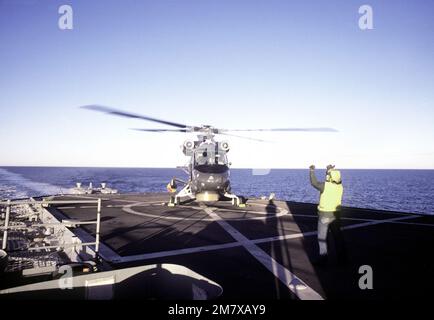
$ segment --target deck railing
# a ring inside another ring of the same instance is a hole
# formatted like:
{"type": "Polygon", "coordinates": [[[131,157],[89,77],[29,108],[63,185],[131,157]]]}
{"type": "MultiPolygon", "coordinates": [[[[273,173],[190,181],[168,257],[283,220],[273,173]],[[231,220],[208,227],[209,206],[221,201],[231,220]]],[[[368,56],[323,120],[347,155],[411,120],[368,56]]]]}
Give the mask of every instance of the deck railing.
{"type": "Polygon", "coordinates": [[[31,225],[37,227],[62,225],[63,227],[94,224],[96,225],[95,242],[73,243],[61,244],[53,246],[33,247],[26,248],[29,251],[35,251],[47,249],[68,248],[79,246],[85,247],[86,246],[95,246],[95,254],[97,259],[99,254],[100,238],[101,203],[101,198],[92,200],[49,200],[45,199],[41,200],[19,200],[13,201],[9,200],[5,201],[0,201],[0,207],[6,207],[5,214],[5,221],[3,227],[0,227],[3,231],[2,249],[6,251],[7,247],[8,231],[23,228],[20,226],[10,226],[10,221],[11,207],[21,205],[27,205],[32,206],[39,205],[42,207],[50,205],[65,204],[96,204],[97,213],[96,214],[96,220],[90,221],[66,220],[56,223],[36,223],[31,225]]]}

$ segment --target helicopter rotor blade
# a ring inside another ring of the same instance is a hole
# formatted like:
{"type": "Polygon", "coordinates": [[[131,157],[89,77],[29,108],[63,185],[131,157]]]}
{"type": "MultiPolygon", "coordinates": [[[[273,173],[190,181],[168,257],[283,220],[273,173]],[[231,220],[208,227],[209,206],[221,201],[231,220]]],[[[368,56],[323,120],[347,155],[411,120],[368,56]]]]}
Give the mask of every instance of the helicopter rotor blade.
{"type": "Polygon", "coordinates": [[[230,136],[238,138],[250,140],[254,141],[263,142],[268,142],[265,140],[263,140],[255,138],[248,137],[242,136],[231,134],[224,132],[219,132],[215,134],[230,136]]]}
{"type": "Polygon", "coordinates": [[[219,129],[219,132],[247,132],[264,131],[268,131],[281,132],[285,131],[290,132],[337,132],[339,131],[333,128],[328,128],[324,127],[322,128],[280,128],[260,129],[219,129]]]}
{"type": "Polygon", "coordinates": [[[164,124],[175,127],[182,128],[187,128],[190,126],[183,124],[177,123],[145,116],[120,110],[105,106],[99,105],[86,105],[80,107],[85,109],[102,112],[110,114],[124,117],[140,119],[158,123],[164,124]]]}
{"type": "Polygon", "coordinates": [[[185,129],[155,129],[137,128],[131,128],[131,130],[139,131],[150,132],[190,132],[189,130],[185,129]]]}

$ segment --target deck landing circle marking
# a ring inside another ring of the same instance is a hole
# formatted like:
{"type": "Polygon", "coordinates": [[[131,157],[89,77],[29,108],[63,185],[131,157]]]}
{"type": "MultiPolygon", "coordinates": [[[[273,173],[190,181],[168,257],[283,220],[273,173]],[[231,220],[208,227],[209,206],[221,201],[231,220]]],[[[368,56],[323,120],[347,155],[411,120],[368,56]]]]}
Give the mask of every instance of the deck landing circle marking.
{"type": "MultiPolygon", "coordinates": [[[[199,220],[204,221],[215,221],[211,218],[207,218],[199,219],[201,218],[180,217],[172,215],[164,215],[152,214],[144,212],[137,211],[133,209],[133,207],[150,205],[155,204],[161,203],[161,201],[157,201],[153,202],[138,202],[131,204],[126,205],[122,207],[122,210],[127,213],[142,216],[153,218],[159,218],[169,220],[176,220],[195,221],[199,220]]],[[[222,210],[228,212],[228,211],[235,212],[238,214],[261,214],[262,216],[253,217],[233,218],[223,218],[224,220],[233,221],[256,220],[262,220],[276,218],[283,216],[288,214],[288,210],[282,208],[277,205],[275,209],[279,211],[275,214],[269,216],[267,212],[251,211],[234,209],[226,208],[222,208],[222,210]]],[[[187,209],[202,210],[202,208],[198,206],[192,206],[187,209]]],[[[255,205],[260,206],[266,207],[266,204],[261,204],[255,203],[255,205]]],[[[185,206],[181,206],[178,208],[186,208],[185,206]]],[[[220,208],[212,208],[218,211],[220,208]]],[[[166,212],[170,213],[170,209],[166,212]]],[[[199,213],[202,214],[202,212],[199,213]]]]}

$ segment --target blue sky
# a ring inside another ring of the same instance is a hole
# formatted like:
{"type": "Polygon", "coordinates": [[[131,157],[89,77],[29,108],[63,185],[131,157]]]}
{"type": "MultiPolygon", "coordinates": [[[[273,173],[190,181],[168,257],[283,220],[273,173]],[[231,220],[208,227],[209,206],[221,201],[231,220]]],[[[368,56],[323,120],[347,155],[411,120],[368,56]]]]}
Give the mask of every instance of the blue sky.
{"type": "Polygon", "coordinates": [[[207,124],[227,128],[329,126],[338,129],[339,133],[263,133],[251,135],[274,142],[262,143],[231,139],[230,159],[234,167],[278,168],[304,168],[312,163],[323,166],[331,162],[342,168],[434,168],[434,18],[434,3],[422,0],[353,1],[349,0],[313,1],[188,1],[66,1],[0,0],[0,165],[175,167],[187,161],[178,147],[190,135],[144,133],[128,130],[133,127],[161,127],[152,123],[113,117],[84,110],[77,106],[97,103],[192,125],[207,124]],[[65,3],[73,7],[73,30],[59,30],[57,9],[65,3]],[[362,31],[358,28],[359,6],[369,4],[373,9],[374,29],[362,31]]]}

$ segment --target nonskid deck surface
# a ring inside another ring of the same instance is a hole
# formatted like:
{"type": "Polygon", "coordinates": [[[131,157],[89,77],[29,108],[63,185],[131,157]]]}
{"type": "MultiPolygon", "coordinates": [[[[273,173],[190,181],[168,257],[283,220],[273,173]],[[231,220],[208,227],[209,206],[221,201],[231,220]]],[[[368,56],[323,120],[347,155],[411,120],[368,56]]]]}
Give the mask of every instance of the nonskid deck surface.
{"type": "MultiPolygon", "coordinates": [[[[316,266],[313,262],[317,257],[317,221],[316,206],[312,204],[254,199],[249,199],[246,208],[233,207],[230,202],[203,203],[191,202],[171,208],[166,206],[168,194],[118,194],[114,195],[89,195],[84,197],[102,198],[101,231],[102,246],[100,254],[116,268],[157,263],[171,263],[183,265],[220,284],[224,288],[222,298],[283,299],[334,299],[358,298],[367,299],[424,297],[434,286],[434,217],[364,209],[344,208],[342,212],[342,227],[349,258],[345,265],[337,265],[333,250],[327,266],[316,266]],[[359,268],[364,265],[372,266],[373,276],[373,290],[359,288],[359,268]]],[[[91,205],[61,205],[51,209],[54,213],[81,220],[94,219],[96,207],[91,205]]],[[[83,199],[83,196],[62,196],[61,199],[83,199]]],[[[89,226],[85,230],[90,234],[94,233],[94,228],[89,226]]]]}

